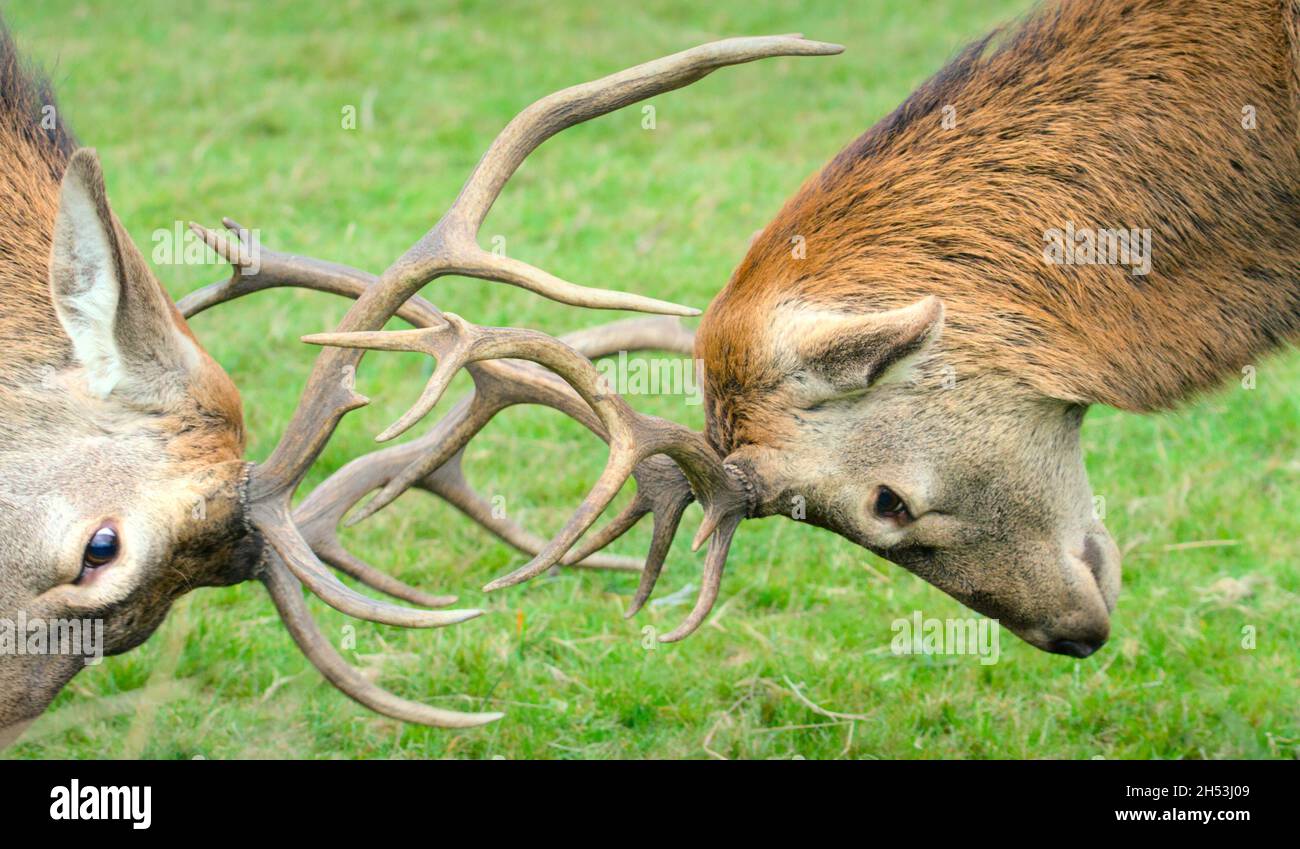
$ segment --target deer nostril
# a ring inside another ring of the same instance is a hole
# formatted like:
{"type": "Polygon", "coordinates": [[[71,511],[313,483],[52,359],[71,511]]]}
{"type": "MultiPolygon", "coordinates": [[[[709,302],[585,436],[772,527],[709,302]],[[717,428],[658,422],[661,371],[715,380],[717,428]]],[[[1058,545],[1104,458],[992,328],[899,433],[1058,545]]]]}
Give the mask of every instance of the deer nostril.
{"type": "Polygon", "coordinates": [[[1055,640],[1049,646],[1049,652],[1080,658],[1088,657],[1104,645],[1106,641],[1105,637],[1098,640],[1079,641],[1075,640],[1055,640]]]}
{"type": "Polygon", "coordinates": [[[1093,576],[1099,583],[1102,579],[1102,571],[1105,564],[1105,552],[1094,534],[1088,534],[1084,539],[1083,550],[1080,558],[1088,567],[1093,576]]]}

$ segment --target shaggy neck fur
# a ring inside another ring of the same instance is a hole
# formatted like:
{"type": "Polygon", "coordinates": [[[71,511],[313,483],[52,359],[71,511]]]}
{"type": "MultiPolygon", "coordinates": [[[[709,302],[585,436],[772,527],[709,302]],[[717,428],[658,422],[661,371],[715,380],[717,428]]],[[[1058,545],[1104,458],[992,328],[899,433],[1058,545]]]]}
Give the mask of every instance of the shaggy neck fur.
{"type": "Polygon", "coordinates": [[[48,269],[54,219],[58,208],[60,182],[67,160],[77,145],[63,122],[47,82],[39,75],[24,70],[8,32],[0,21],[0,334],[6,343],[0,347],[0,381],[11,386],[29,382],[29,370],[40,364],[60,361],[70,349],[64,334],[49,331],[57,326],[49,292],[48,269]]]}
{"type": "Polygon", "coordinates": [[[962,376],[999,371],[1044,396],[1141,412],[1169,407],[1233,374],[1300,332],[1300,164],[1297,154],[1296,0],[1068,0],[1041,10],[1014,31],[995,33],[971,47],[807,182],[759,237],[704,319],[696,348],[706,364],[713,409],[724,419],[780,375],[765,373],[762,354],[768,318],[784,304],[857,311],[896,308],[933,293],[948,309],[940,357],[962,376]],[[1152,263],[1144,276],[1123,265],[1051,264],[1043,256],[1049,229],[1150,229],[1152,263]],[[804,237],[803,259],[790,250],[795,236],[804,237]]]}

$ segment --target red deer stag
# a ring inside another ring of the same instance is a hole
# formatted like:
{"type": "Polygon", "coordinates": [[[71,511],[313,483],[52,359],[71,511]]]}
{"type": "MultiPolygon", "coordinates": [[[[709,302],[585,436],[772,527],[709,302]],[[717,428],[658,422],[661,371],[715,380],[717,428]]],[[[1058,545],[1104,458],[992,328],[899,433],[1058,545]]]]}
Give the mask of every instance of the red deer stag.
{"type": "MultiPolygon", "coordinates": [[[[694,349],[704,369],[709,475],[670,450],[687,481],[653,455],[666,451],[658,429],[633,416],[628,440],[614,439],[606,473],[563,531],[534,561],[486,586],[491,591],[533,578],[562,558],[590,557],[649,512],[655,517],[654,541],[628,615],[640,608],[653,588],[685,503],[698,496],[706,515],[695,544],[710,540],[699,599],[683,625],[659,639],[676,641],[698,627],[717,597],[729,541],[741,519],[795,514],[896,562],[1044,650],[1085,658],[1105,642],[1120,583],[1119,551],[1096,514],[1078,435],[1087,407],[1099,403],[1138,413],[1168,408],[1213,385],[1300,334],[1300,72],[1300,3],[1295,0],[1065,0],[973,45],[807,182],[762,232],[702,320],[694,349]],[[629,507],[565,556],[629,476],[638,477],[637,496],[629,507]]],[[[323,344],[424,351],[440,358],[440,369],[421,403],[385,435],[399,432],[427,410],[445,386],[443,329],[410,332],[325,334],[309,339],[323,344]]],[[[439,467],[448,450],[430,453],[397,474],[354,517],[368,517],[439,467]]]]}

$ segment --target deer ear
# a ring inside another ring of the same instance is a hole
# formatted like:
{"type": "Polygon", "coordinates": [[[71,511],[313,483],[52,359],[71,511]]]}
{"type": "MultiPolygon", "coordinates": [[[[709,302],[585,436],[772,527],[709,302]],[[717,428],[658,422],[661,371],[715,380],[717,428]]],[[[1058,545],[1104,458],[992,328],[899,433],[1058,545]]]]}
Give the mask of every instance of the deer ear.
{"type": "Polygon", "coordinates": [[[903,368],[925,352],[939,336],[943,326],[944,310],[942,302],[936,296],[928,296],[914,304],[900,309],[859,315],[822,311],[801,311],[785,331],[793,340],[800,378],[808,393],[820,399],[850,395],[867,389],[892,370],[903,368]]]}
{"type": "Polygon", "coordinates": [[[72,342],[74,356],[84,369],[89,391],[103,398],[118,389],[142,400],[163,401],[183,385],[183,377],[196,362],[197,350],[191,341],[183,337],[173,316],[174,308],[123,231],[117,228],[108,204],[101,168],[94,150],[81,148],[71,156],[62,181],[59,208],[55,223],[49,275],[53,304],[61,325],[72,342]]]}

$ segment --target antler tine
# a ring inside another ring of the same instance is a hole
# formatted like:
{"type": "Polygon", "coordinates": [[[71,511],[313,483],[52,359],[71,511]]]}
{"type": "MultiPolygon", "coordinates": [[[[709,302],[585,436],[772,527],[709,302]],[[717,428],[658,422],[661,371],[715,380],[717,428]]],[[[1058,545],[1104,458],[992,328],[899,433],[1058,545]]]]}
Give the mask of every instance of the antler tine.
{"type": "Polygon", "coordinates": [[[637,317],[584,329],[559,337],[560,341],[592,360],[624,352],[645,351],[660,351],[690,356],[694,350],[694,332],[683,325],[679,319],[671,317],[637,317]]]}
{"type": "Polygon", "coordinates": [[[684,500],[672,506],[668,511],[654,514],[652,540],[637,590],[624,615],[625,618],[630,618],[640,611],[655,588],[686,507],[690,501],[684,500]]]}
{"type": "MultiPolygon", "coordinates": [[[[444,444],[443,432],[426,435],[422,440],[382,449],[351,461],[315,488],[293,513],[294,522],[314,552],[326,563],[389,595],[429,607],[440,607],[454,603],[456,596],[434,596],[412,587],[376,569],[348,552],[338,540],[337,529],[346,513],[367,494],[382,486],[427,451],[430,444],[444,444]]],[[[517,549],[531,556],[544,548],[545,541],[504,517],[494,515],[492,506],[468,485],[460,469],[463,446],[413,486],[436,495],[517,549]]],[[[564,564],[582,568],[640,571],[641,564],[633,558],[607,555],[594,555],[579,562],[564,564]]],[[[476,423],[487,419],[468,411],[469,401],[459,404],[448,418],[464,418],[476,423]]],[[[471,425],[467,430],[466,442],[479,429],[471,425]]]]}
{"type": "Polygon", "coordinates": [[[590,557],[621,536],[647,513],[654,515],[651,545],[641,572],[641,580],[624,618],[630,618],[640,610],[654,589],[685,510],[695,497],[686,478],[676,464],[667,457],[655,456],[644,460],[634,472],[637,482],[636,496],[624,511],[600,530],[586,538],[566,556],[565,561],[590,557]]]}
{"type": "Polygon", "coordinates": [[[603,549],[631,529],[647,514],[668,514],[679,504],[682,511],[695,498],[685,477],[672,460],[664,456],[651,456],[642,461],[634,470],[633,475],[637,482],[636,494],[631,502],[603,528],[585,537],[581,543],[566,555],[565,561],[581,559],[603,549]]]}
{"type": "Polygon", "coordinates": [[[586,531],[617,493],[637,463],[654,452],[639,455],[635,430],[639,419],[622,398],[612,392],[587,358],[558,340],[537,332],[512,328],[480,328],[450,313],[445,313],[442,326],[410,331],[318,334],[303,339],[312,343],[348,347],[377,345],[389,349],[425,352],[439,360],[417,409],[435,404],[455,371],[470,362],[501,358],[530,360],[551,369],[566,381],[596,413],[611,448],[609,461],[595,488],[559,535],[520,572],[487,585],[491,589],[525,580],[554,566],[582,533],[586,531]]]}
{"type": "Polygon", "coordinates": [[[617,439],[626,426],[626,417],[618,414],[627,404],[608,387],[587,358],[558,340],[540,332],[517,328],[480,327],[452,313],[442,313],[443,322],[438,326],[400,331],[333,332],[304,336],[302,341],[312,344],[342,348],[356,348],[424,353],[438,361],[435,369],[417,403],[396,423],[375,438],[383,442],[405,432],[437,404],[456,373],[468,364],[495,359],[521,359],[535,362],[557,373],[579,393],[600,419],[611,439],[617,439]]]}
{"type": "MultiPolygon", "coordinates": [[[[705,506],[705,517],[693,545],[696,549],[707,538],[710,543],[696,605],[682,625],[658,639],[663,642],[677,641],[694,632],[705,619],[716,601],[732,538],[739,522],[751,512],[750,494],[740,470],[724,465],[699,434],[673,423],[633,413],[635,442],[625,453],[611,443],[610,461],[605,474],[545,552],[519,569],[486,585],[485,592],[525,582],[550,567],[550,557],[560,557],[608,504],[627,474],[616,480],[629,463],[638,463],[655,454],[668,454],[684,473],[691,493],[705,506]]],[[[655,512],[655,528],[651,551],[628,616],[636,613],[648,597],[660,573],[668,549],[689,498],[671,499],[665,494],[666,507],[655,512]]],[[[623,513],[628,518],[641,512],[639,505],[623,513]]],[[[631,522],[615,520],[619,533],[631,522]]],[[[602,544],[616,535],[610,533],[597,541],[602,544]]]]}
{"type": "MultiPolygon", "coordinates": [[[[397,499],[402,493],[433,472],[458,450],[499,411],[509,406],[524,403],[550,406],[578,420],[607,442],[609,437],[600,419],[594,416],[567,384],[550,373],[526,363],[505,364],[498,361],[485,361],[467,364],[475,383],[475,394],[467,407],[457,406],[422,442],[430,447],[419,459],[388,482],[373,499],[351,518],[349,525],[365,520],[397,499]],[[453,427],[458,436],[454,439],[434,433],[450,434],[453,427]]],[[[622,351],[653,350],[688,353],[693,349],[693,333],[673,318],[640,318],[616,322],[566,335],[561,340],[588,357],[596,358],[622,351]]],[[[455,366],[439,363],[440,370],[451,371],[455,366]]]]}
{"type": "Polygon", "coordinates": [[[404,721],[444,728],[463,728],[479,726],[499,719],[504,715],[498,712],[466,713],[435,708],[401,698],[370,682],[349,665],[334,648],[311,616],[301,593],[300,585],[278,557],[270,556],[261,577],[290,635],[307,658],[336,688],[363,705],[384,715],[404,721]]]}
{"type": "MultiPolygon", "coordinates": [[[[434,492],[520,551],[535,556],[547,542],[492,512],[492,507],[465,482],[460,463],[467,442],[502,408],[524,402],[558,408],[605,439],[603,426],[567,384],[526,362],[490,361],[470,365],[475,381],[475,394],[457,405],[434,429],[418,440],[379,453],[393,452],[386,470],[412,455],[416,458],[395,474],[372,500],[347,523],[354,524],[373,514],[412,487],[434,492]]],[[[615,520],[560,561],[566,566],[642,572],[642,565],[634,559],[597,553],[648,513],[661,514],[675,511],[674,527],[693,496],[685,478],[670,459],[652,456],[633,469],[638,491],[623,520],[615,520]]],[[[619,338],[633,351],[645,346],[656,349],[689,347],[690,332],[671,319],[633,319],[566,336],[599,355],[617,350],[619,338]]]]}
{"type": "Polygon", "coordinates": [[[372,599],[353,590],[341,582],[318,557],[302,536],[289,514],[277,505],[253,504],[250,520],[261,532],[266,542],[292,573],[326,603],[345,614],[369,621],[409,628],[442,627],[460,623],[481,615],[483,611],[474,609],[445,611],[411,609],[372,599]]]}
{"type": "MultiPolygon", "coordinates": [[[[508,180],[527,156],[550,137],[567,128],[647,98],[689,85],[719,68],[777,56],[836,55],[844,50],[838,45],[807,40],[799,34],[732,38],[711,42],[621,71],[592,82],[573,86],[536,101],[517,116],[497,137],[470,177],[453,206],[461,225],[475,233],[508,180]]],[[[423,262],[423,256],[411,256],[412,261],[423,262]]]]}
{"type": "Polygon", "coordinates": [[[574,286],[528,264],[481,250],[475,241],[476,234],[503,188],[525,158],[550,137],[567,128],[647,98],[685,86],[721,67],[777,56],[833,55],[843,51],[841,46],[804,40],[800,35],[723,39],[658,59],[584,84],[576,85],[540,99],[519,113],[499,134],[476,167],[443,219],[384,274],[406,298],[438,274],[450,272],[518,285],[560,302],[584,307],[630,309],[676,315],[696,315],[698,311],[652,299],[574,286]]]}
{"type": "Polygon", "coordinates": [[[347,510],[406,462],[406,458],[375,456],[386,452],[377,452],[348,463],[315,488],[293,512],[293,521],[309,546],[322,561],[371,587],[394,597],[422,606],[436,608],[455,604],[456,596],[432,596],[377,569],[351,554],[338,539],[337,528],[347,510]]]}
{"type": "Polygon", "coordinates": [[[604,438],[606,433],[600,420],[565,383],[549,373],[528,363],[501,361],[485,361],[468,364],[467,368],[475,383],[474,393],[460,402],[426,434],[410,444],[420,449],[407,466],[387,481],[377,494],[348,520],[349,525],[360,523],[393,502],[404,492],[435,474],[439,468],[451,460],[501,411],[512,405],[527,403],[549,406],[564,412],[604,438]]]}
{"type": "MultiPolygon", "coordinates": [[[[637,592],[625,616],[630,617],[640,610],[655,586],[683,513],[694,497],[686,478],[669,458],[658,456],[648,458],[637,466],[633,472],[637,485],[635,498],[621,514],[566,555],[563,562],[567,563],[588,559],[624,534],[649,512],[654,516],[654,531],[637,592]]],[[[694,333],[674,319],[641,318],[622,321],[566,335],[560,339],[593,360],[623,351],[656,350],[690,356],[694,350],[694,333]]]]}
{"type": "MultiPolygon", "coordinates": [[[[528,531],[503,516],[496,515],[491,504],[470,487],[464,476],[461,464],[463,448],[452,459],[418,482],[417,487],[435,494],[518,550],[531,556],[537,554],[546,545],[546,540],[528,531]]],[[[588,556],[566,560],[563,565],[577,568],[640,572],[643,565],[635,558],[594,553],[588,556]]]]}
{"type": "MultiPolygon", "coordinates": [[[[221,220],[234,236],[233,240],[222,233],[191,222],[190,229],[216,253],[232,265],[232,273],[229,278],[190,292],[176,304],[186,320],[214,306],[253,293],[279,287],[303,288],[356,299],[378,279],[375,275],[344,265],[267,249],[259,242],[250,243],[247,235],[253,232],[227,217],[221,220]]],[[[438,322],[439,311],[427,300],[414,295],[398,310],[397,316],[416,326],[426,326],[438,322]]]]}
{"type": "Polygon", "coordinates": [[[701,587],[696,604],[686,619],[675,629],[657,638],[659,642],[675,642],[687,637],[697,629],[711,611],[719,593],[727,556],[735,531],[745,514],[733,512],[721,518],[717,531],[710,541],[701,580],[701,587]]]}

